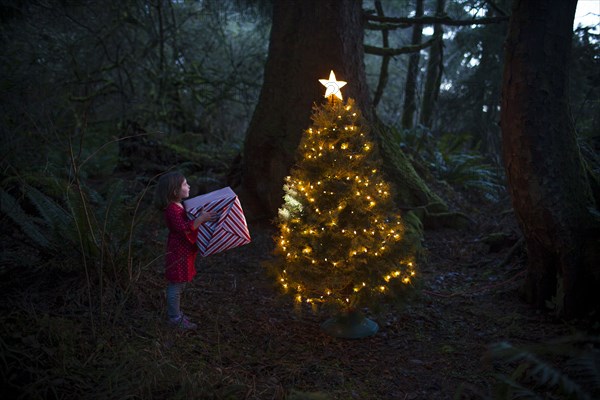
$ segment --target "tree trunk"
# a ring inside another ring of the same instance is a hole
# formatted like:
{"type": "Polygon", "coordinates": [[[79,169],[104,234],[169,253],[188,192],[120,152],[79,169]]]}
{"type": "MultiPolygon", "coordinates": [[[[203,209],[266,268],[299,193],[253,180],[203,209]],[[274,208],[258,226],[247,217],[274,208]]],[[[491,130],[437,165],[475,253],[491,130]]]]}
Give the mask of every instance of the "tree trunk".
{"type": "MultiPolygon", "coordinates": [[[[420,119],[421,124],[431,128],[434,108],[439,94],[443,68],[443,41],[441,37],[443,33],[443,26],[440,24],[435,24],[433,37],[438,36],[441,38],[430,47],[425,80],[420,119]]],[[[445,0],[437,0],[436,7],[436,16],[440,17],[444,15],[445,0]]]]}
{"type": "MultiPolygon", "coordinates": [[[[502,39],[506,37],[507,28],[503,22],[478,28],[481,40],[477,43],[480,47],[479,62],[472,77],[467,83],[471,86],[470,93],[470,105],[473,116],[472,125],[473,129],[472,138],[472,147],[478,146],[483,153],[493,159],[498,159],[501,150],[500,141],[500,132],[497,125],[498,117],[498,108],[500,97],[502,71],[498,61],[503,52],[502,39]]],[[[493,18],[498,16],[496,8],[491,8],[486,13],[485,18],[493,18]]]]}
{"type": "Polygon", "coordinates": [[[353,97],[362,110],[369,110],[369,97],[366,84],[362,48],[363,38],[361,2],[357,0],[340,3],[334,0],[306,0],[295,2],[274,2],[272,24],[268,58],[266,63],[262,90],[246,136],[242,165],[242,190],[247,197],[246,201],[262,216],[273,217],[282,202],[283,181],[295,159],[296,149],[303,131],[309,127],[313,103],[322,101],[324,93],[318,79],[328,77],[330,70],[334,70],[338,80],[349,81],[343,92],[345,98],[353,97]]]}
{"type": "MultiPolygon", "coordinates": [[[[381,64],[378,84],[374,94],[373,105],[376,108],[380,101],[383,95],[384,89],[387,84],[388,78],[388,69],[391,56],[387,54],[382,56],[382,60],[381,64]]],[[[389,31],[385,28],[382,32],[382,48],[389,48],[389,31]]],[[[378,16],[384,16],[383,8],[380,0],[378,0],[374,3],[378,16]]]]}
{"type": "MultiPolygon", "coordinates": [[[[363,11],[359,0],[341,2],[336,0],[304,0],[295,2],[275,2],[268,59],[265,66],[264,81],[260,97],[247,133],[241,164],[241,188],[237,189],[253,219],[273,218],[282,203],[284,177],[288,174],[295,160],[296,150],[303,131],[309,127],[313,104],[323,101],[324,88],[317,79],[328,77],[330,70],[334,70],[337,79],[349,82],[342,90],[345,99],[353,98],[367,120],[377,127],[367,86],[363,58],[363,11]]],[[[430,203],[443,204],[423,183],[406,158],[400,155],[383,152],[392,156],[393,160],[384,160],[390,182],[401,183],[398,187],[405,191],[415,188],[416,194],[403,196],[418,205],[426,205],[430,203]]],[[[374,129],[375,136],[382,142],[387,139],[374,129]]]]}
{"type": "MultiPolygon", "coordinates": [[[[409,129],[413,127],[414,115],[416,111],[416,89],[420,58],[420,52],[415,52],[410,54],[406,81],[402,119],[402,129],[409,129]]],[[[420,44],[422,40],[422,24],[414,24],[413,29],[411,44],[416,45],[420,44]]],[[[416,0],[416,11],[415,18],[423,17],[423,0],[416,0]]]]}
{"type": "Polygon", "coordinates": [[[573,19],[577,0],[514,0],[506,47],[506,57],[504,69],[501,120],[504,162],[515,212],[526,242],[528,254],[528,273],[523,290],[526,300],[541,308],[553,303],[557,314],[566,317],[580,315],[591,309],[597,310],[600,303],[597,288],[600,281],[600,267],[598,225],[591,212],[595,206],[578,147],[570,114],[567,94],[568,68],[571,47],[573,19]]]}

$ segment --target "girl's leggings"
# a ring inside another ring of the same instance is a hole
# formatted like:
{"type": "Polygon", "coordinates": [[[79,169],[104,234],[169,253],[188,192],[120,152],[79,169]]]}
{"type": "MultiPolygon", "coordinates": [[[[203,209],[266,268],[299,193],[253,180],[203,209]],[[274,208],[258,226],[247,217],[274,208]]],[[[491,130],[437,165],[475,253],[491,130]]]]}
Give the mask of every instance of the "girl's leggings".
{"type": "Polygon", "coordinates": [[[167,313],[169,318],[178,318],[181,314],[180,307],[181,295],[186,285],[186,282],[179,282],[175,283],[173,282],[169,282],[166,289],[167,313]]]}

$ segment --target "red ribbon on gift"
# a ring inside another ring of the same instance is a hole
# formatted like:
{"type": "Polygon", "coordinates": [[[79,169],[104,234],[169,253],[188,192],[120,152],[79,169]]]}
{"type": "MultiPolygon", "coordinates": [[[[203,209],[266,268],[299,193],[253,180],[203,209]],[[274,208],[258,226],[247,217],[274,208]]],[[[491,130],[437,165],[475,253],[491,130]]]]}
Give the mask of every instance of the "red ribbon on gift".
{"type": "Polygon", "coordinates": [[[218,214],[218,218],[216,222],[207,222],[199,226],[196,243],[199,249],[199,254],[204,257],[249,243],[251,240],[244,214],[241,205],[237,196],[229,186],[225,188],[199,196],[184,201],[184,206],[191,220],[201,211],[214,211],[218,214]]]}

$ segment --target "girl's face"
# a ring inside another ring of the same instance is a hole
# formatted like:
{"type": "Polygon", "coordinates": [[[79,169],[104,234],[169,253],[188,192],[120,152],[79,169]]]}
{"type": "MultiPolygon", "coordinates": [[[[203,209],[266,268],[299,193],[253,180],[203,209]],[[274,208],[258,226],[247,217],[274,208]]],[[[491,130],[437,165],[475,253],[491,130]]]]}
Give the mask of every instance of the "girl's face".
{"type": "Polygon", "coordinates": [[[188,184],[186,179],[184,179],[182,183],[178,193],[177,196],[180,200],[183,199],[188,198],[189,196],[190,189],[190,185],[188,184]]]}

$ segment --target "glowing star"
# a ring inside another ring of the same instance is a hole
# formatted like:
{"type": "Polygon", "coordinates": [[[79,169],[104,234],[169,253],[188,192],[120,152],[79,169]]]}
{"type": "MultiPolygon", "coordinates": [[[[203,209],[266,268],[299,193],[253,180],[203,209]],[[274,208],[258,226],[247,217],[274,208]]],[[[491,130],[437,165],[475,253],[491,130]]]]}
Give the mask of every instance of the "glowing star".
{"type": "Polygon", "coordinates": [[[327,88],[324,98],[329,98],[330,96],[334,96],[341,100],[342,100],[341,87],[345,86],[347,82],[345,81],[337,81],[332,69],[330,73],[329,79],[319,79],[319,82],[327,88]]]}

